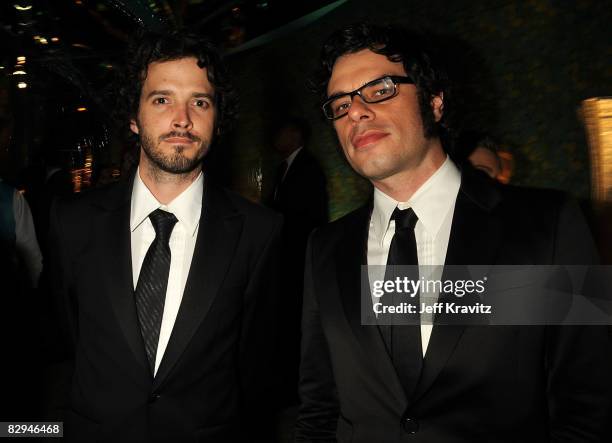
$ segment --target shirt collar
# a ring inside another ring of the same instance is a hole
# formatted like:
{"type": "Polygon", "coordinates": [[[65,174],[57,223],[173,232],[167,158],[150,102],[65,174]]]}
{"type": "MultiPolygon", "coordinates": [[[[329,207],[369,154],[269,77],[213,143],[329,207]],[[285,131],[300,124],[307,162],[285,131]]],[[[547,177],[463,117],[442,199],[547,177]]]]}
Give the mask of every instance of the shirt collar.
{"type": "Polygon", "coordinates": [[[132,193],[130,219],[130,230],[133,231],[148,217],[150,213],[159,208],[168,211],[175,215],[179,223],[185,226],[186,232],[193,236],[196,232],[200,218],[202,205],[203,187],[203,175],[201,172],[196,179],[183,192],[167,205],[161,204],[153,195],[141,179],[138,168],[136,172],[132,193]]]}
{"type": "Polygon", "coordinates": [[[381,244],[389,226],[391,216],[395,208],[405,209],[412,207],[419,220],[429,234],[435,238],[447,214],[453,207],[460,186],[461,176],[457,167],[448,157],[438,169],[413,195],[407,202],[398,202],[378,189],[374,189],[374,205],[372,214],[373,232],[376,238],[381,244]]]}
{"type": "Polygon", "coordinates": [[[288,168],[289,168],[296,157],[303,148],[302,146],[294,151],[287,157],[285,161],[287,162],[288,168]]]}

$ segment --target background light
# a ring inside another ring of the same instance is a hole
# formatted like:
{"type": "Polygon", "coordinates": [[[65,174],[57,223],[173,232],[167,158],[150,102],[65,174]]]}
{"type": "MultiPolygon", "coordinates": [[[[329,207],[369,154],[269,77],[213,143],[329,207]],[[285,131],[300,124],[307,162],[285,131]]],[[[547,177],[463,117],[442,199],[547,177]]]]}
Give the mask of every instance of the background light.
{"type": "Polygon", "coordinates": [[[27,83],[25,82],[19,82],[18,84],[17,82],[17,86],[20,90],[21,89],[27,88],[27,83]]]}

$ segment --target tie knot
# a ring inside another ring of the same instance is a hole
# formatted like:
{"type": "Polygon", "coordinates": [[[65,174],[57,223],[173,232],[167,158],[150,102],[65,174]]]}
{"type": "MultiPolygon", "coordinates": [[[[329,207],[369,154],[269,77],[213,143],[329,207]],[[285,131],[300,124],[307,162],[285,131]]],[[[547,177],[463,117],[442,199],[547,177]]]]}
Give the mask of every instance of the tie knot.
{"type": "Polygon", "coordinates": [[[396,230],[401,229],[409,229],[413,230],[418,220],[417,216],[412,208],[401,210],[396,207],[391,217],[391,219],[395,221],[396,226],[396,230]]]}
{"type": "Polygon", "coordinates": [[[178,220],[172,213],[159,209],[155,209],[149,216],[157,237],[164,240],[166,242],[168,241],[174,226],[178,220]]]}
{"type": "Polygon", "coordinates": [[[288,168],[288,161],[289,160],[285,159],[279,164],[278,169],[278,174],[281,179],[288,168]]]}

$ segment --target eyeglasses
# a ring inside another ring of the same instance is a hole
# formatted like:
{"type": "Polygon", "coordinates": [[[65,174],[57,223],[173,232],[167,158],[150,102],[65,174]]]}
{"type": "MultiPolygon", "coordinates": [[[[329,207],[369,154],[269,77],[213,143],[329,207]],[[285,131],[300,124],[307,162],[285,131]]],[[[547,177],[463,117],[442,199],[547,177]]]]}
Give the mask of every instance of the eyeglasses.
{"type": "Polygon", "coordinates": [[[392,98],[396,96],[398,92],[397,85],[401,83],[414,84],[414,82],[411,78],[402,76],[387,76],[371,81],[359,88],[349,93],[338,94],[328,98],[324,103],[322,108],[326,118],[330,120],[336,120],[348,114],[353,99],[355,95],[359,95],[364,102],[369,103],[378,103],[392,98]]]}

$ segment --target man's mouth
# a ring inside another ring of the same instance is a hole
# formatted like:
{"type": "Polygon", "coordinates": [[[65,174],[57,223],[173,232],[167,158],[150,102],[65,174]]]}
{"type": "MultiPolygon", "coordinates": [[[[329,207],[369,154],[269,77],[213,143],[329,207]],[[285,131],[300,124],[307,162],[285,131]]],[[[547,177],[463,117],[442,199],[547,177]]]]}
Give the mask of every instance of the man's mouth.
{"type": "Polygon", "coordinates": [[[166,138],[162,141],[164,141],[171,144],[188,144],[193,142],[193,140],[189,138],[179,137],[169,137],[171,138],[166,138]]]}
{"type": "Polygon", "coordinates": [[[352,145],[356,148],[361,148],[365,146],[376,142],[385,137],[389,135],[387,132],[376,130],[369,130],[361,134],[353,137],[351,141],[352,145]]]}
{"type": "Polygon", "coordinates": [[[194,142],[198,142],[200,141],[199,137],[189,133],[179,133],[175,132],[173,133],[169,133],[162,137],[162,141],[172,144],[189,144],[194,142]]]}

